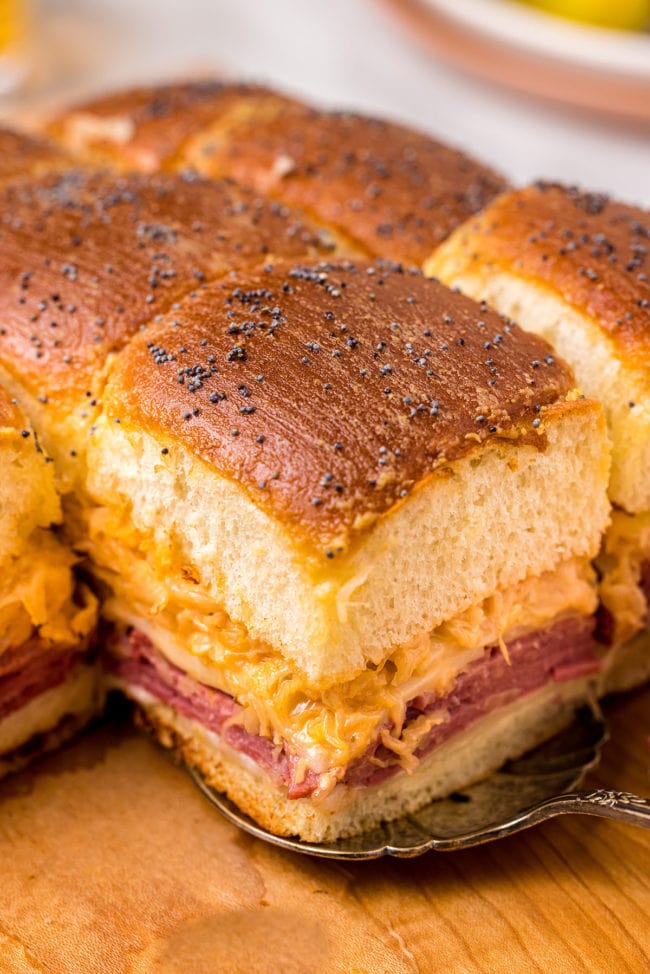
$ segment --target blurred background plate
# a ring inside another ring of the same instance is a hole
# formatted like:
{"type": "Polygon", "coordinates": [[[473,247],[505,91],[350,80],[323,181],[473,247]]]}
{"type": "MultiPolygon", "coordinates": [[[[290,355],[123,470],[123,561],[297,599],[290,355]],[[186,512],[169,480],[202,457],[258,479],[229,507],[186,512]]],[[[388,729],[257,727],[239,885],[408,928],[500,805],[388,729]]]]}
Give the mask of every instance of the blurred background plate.
{"type": "Polygon", "coordinates": [[[510,0],[380,0],[384,5],[394,12],[415,37],[441,58],[465,70],[517,90],[577,107],[645,123],[650,122],[650,33],[616,30],[575,23],[510,0]]]}

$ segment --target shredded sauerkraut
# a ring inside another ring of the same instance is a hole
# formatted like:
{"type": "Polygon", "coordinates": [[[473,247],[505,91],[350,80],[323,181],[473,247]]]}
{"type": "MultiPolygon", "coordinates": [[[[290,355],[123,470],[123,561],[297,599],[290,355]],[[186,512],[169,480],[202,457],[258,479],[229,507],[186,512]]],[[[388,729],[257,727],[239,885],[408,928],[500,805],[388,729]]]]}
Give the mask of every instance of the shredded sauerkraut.
{"type": "Polygon", "coordinates": [[[79,559],[58,540],[51,531],[37,528],[19,557],[11,559],[2,565],[2,593],[0,597],[0,653],[21,645],[37,632],[40,638],[50,645],[73,646],[89,633],[95,624],[97,603],[95,597],[84,587],[78,587],[71,566],[79,559]],[[75,591],[81,596],[76,602],[75,591]]]}
{"type": "Polygon", "coordinates": [[[650,560],[650,512],[634,515],[615,509],[612,513],[612,520],[604,540],[603,548],[595,563],[601,576],[599,587],[601,601],[610,613],[614,622],[613,643],[620,644],[626,642],[647,625],[648,605],[640,584],[643,565],[650,560]]]}

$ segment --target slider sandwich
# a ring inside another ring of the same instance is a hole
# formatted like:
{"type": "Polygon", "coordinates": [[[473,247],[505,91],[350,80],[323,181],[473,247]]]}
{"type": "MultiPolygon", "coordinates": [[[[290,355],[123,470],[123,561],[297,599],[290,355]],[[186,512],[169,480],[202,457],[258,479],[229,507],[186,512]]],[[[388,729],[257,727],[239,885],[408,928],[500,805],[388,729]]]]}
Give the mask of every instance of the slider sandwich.
{"type": "Polygon", "coordinates": [[[459,229],[428,263],[427,271],[516,319],[524,328],[544,336],[573,367],[581,389],[603,402],[613,446],[610,496],[614,506],[612,521],[596,563],[600,579],[599,639],[604,649],[603,690],[625,689],[650,678],[650,257],[650,212],[557,184],[541,183],[500,197],[483,214],[459,229]]]}
{"type": "Polygon", "coordinates": [[[53,471],[35,435],[15,401],[0,386],[0,777],[23,766],[30,759],[64,742],[100,709],[101,699],[96,667],[88,656],[96,622],[96,600],[83,585],[76,584],[72,569],[76,557],[63,545],[53,527],[61,522],[61,509],[54,485],[53,471]]]}
{"type": "Polygon", "coordinates": [[[87,454],[86,548],[107,595],[104,612],[112,627],[104,659],[111,683],[135,701],[146,725],[251,816],[273,831],[319,842],[354,833],[413,810],[483,776],[558,731],[593,694],[601,669],[593,634],[597,599],[592,560],[607,522],[609,453],[602,407],[576,393],[572,373],[543,340],[437,283],[388,263],[300,262],[283,260],[239,270],[189,295],[132,339],[114,359],[87,454]]]}
{"type": "Polygon", "coordinates": [[[507,187],[504,178],[461,152],[404,126],[347,112],[324,112],[263,87],[210,81],[122,91],[66,111],[50,124],[50,134],[80,157],[93,163],[148,172],[191,168],[208,177],[229,177],[305,213],[309,219],[329,228],[349,251],[362,256],[380,256],[418,266],[451,231],[507,187]]]}
{"type": "Polygon", "coordinates": [[[173,174],[147,177],[140,175],[122,176],[73,170],[6,184],[0,192],[0,380],[23,405],[55,463],[58,485],[65,494],[80,490],[84,477],[86,444],[99,411],[107,369],[113,356],[137,333],[189,292],[201,290],[207,280],[275,253],[290,257],[328,255],[333,245],[326,233],[307,226],[285,207],[225,181],[215,182],[173,174]]]}

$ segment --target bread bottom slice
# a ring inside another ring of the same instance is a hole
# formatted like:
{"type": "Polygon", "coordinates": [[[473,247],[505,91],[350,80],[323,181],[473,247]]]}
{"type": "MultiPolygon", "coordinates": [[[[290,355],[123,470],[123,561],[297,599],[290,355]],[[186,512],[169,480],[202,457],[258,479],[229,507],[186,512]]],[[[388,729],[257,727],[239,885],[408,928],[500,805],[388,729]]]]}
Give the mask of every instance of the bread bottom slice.
{"type": "Polygon", "coordinates": [[[426,756],[412,774],[401,772],[377,785],[351,787],[341,783],[320,804],[308,798],[288,799],[285,790],[275,785],[261,768],[249,758],[231,748],[217,735],[200,724],[181,715],[140,688],[113,681],[113,685],[127,694],[138,705],[138,721],[165,747],[174,751],[178,757],[199,770],[209,784],[229,797],[239,808],[264,827],[277,835],[296,835],[310,842],[325,842],[356,834],[419,809],[432,800],[449,794],[484,778],[510,759],[514,759],[555,734],[570,723],[577,709],[595,701],[597,681],[593,674],[559,684],[548,685],[482,718],[426,756]]]}
{"type": "Polygon", "coordinates": [[[84,727],[102,708],[104,694],[96,666],[83,664],[63,683],[39,694],[22,707],[6,716],[0,723],[0,779],[8,774],[22,769],[32,760],[58,747],[84,727]]]}

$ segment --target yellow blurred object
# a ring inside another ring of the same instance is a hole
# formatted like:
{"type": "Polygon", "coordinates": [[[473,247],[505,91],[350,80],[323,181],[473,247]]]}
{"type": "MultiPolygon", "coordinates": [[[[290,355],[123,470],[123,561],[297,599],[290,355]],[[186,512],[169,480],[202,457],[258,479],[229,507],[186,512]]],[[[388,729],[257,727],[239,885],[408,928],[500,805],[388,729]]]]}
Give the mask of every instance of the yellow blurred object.
{"type": "Polygon", "coordinates": [[[0,0],[0,94],[4,94],[19,85],[26,75],[27,67],[27,47],[29,16],[27,0],[0,0]]]}
{"type": "Polygon", "coordinates": [[[593,0],[524,0],[530,5],[559,16],[600,26],[618,29],[641,30],[650,26],[650,0],[593,0]]]}
{"type": "Polygon", "coordinates": [[[0,0],[0,54],[19,46],[24,42],[26,23],[26,7],[23,0],[0,0]]]}

